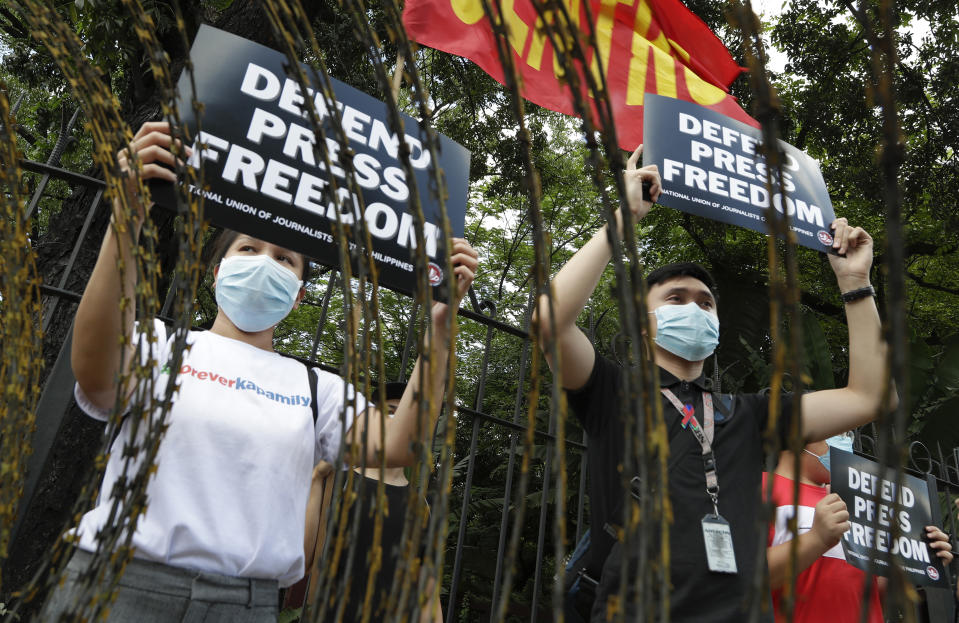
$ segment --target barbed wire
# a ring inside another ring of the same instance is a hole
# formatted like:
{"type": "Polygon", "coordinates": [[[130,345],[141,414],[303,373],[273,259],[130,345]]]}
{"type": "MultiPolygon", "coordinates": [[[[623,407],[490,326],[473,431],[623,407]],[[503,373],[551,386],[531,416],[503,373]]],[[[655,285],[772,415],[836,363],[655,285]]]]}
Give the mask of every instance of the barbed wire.
{"type": "MultiPolygon", "coordinates": [[[[28,456],[32,451],[30,440],[34,431],[42,365],[42,333],[39,322],[42,315],[39,290],[41,280],[37,271],[36,254],[30,239],[31,222],[25,219],[27,190],[19,166],[22,155],[17,146],[15,129],[6,85],[0,80],[0,181],[4,189],[0,219],[0,481],[3,485],[0,489],[0,560],[7,558],[12,526],[16,518],[19,499],[22,494],[28,456]]],[[[4,579],[0,575],[0,587],[4,579]]]]}

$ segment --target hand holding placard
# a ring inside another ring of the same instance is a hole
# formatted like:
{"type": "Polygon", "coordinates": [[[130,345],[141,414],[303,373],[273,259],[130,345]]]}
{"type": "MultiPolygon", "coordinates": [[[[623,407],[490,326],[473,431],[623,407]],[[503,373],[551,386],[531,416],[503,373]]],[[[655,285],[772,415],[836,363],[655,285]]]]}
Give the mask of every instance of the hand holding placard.
{"type": "MultiPolygon", "coordinates": [[[[643,152],[643,147],[641,143],[628,159],[626,169],[624,173],[624,181],[626,188],[626,198],[633,216],[634,223],[643,219],[648,213],[654,203],[658,200],[661,190],[661,181],[657,165],[653,164],[638,168],[636,167],[643,152]],[[648,185],[648,190],[644,189],[644,184],[648,185]]],[[[617,213],[617,221],[618,230],[622,232],[622,225],[621,216],[617,213]]]]}
{"type": "Polygon", "coordinates": [[[449,303],[435,300],[431,311],[434,331],[440,331],[445,330],[449,308],[457,310],[475,278],[479,266],[478,252],[463,238],[452,238],[451,254],[450,260],[453,265],[453,272],[456,284],[456,288],[452,291],[449,303]]]}
{"type": "Polygon", "coordinates": [[[952,561],[953,557],[951,543],[948,535],[943,532],[939,527],[933,526],[926,526],[926,535],[929,542],[929,547],[935,551],[937,556],[944,566],[948,566],[952,561]]]}
{"type": "Polygon", "coordinates": [[[832,247],[838,254],[828,254],[829,262],[836,276],[841,291],[846,292],[868,286],[870,282],[870,271],[873,260],[873,239],[863,228],[850,226],[845,218],[838,218],[830,225],[833,232],[833,242],[832,247]]]}
{"type": "Polygon", "coordinates": [[[146,212],[153,204],[145,206],[137,193],[136,180],[133,171],[136,161],[140,166],[139,178],[143,181],[154,179],[176,182],[175,167],[184,167],[184,161],[176,157],[172,150],[176,147],[181,154],[185,151],[188,156],[192,153],[191,147],[184,147],[181,142],[172,138],[169,122],[145,122],[138,130],[129,146],[117,151],[117,165],[126,179],[126,193],[137,207],[136,226],[141,226],[146,212]]]}
{"type": "Polygon", "coordinates": [[[838,494],[831,493],[820,500],[815,506],[812,531],[821,542],[823,553],[838,544],[844,533],[850,529],[849,514],[845,503],[838,494]]]}

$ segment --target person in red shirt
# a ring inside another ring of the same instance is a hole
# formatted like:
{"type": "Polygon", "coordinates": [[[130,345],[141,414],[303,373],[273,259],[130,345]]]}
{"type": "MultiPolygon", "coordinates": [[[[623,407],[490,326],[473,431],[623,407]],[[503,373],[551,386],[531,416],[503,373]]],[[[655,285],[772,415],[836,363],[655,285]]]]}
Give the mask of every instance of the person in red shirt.
{"type": "MultiPolygon", "coordinates": [[[[827,440],[808,444],[799,458],[799,474],[795,473],[795,455],[787,450],[782,453],[773,477],[772,498],[775,505],[775,515],[770,525],[767,554],[773,603],[777,623],[787,620],[783,594],[790,562],[793,534],[788,525],[789,519],[796,516],[798,527],[795,596],[793,614],[793,623],[814,623],[825,621],[836,623],[858,623],[863,600],[864,572],[846,562],[840,542],[842,536],[849,528],[849,512],[838,494],[829,492],[830,473],[827,465],[830,446],[851,451],[851,432],[827,440]],[[794,505],[794,480],[799,479],[798,505],[794,505]]],[[[926,526],[928,543],[945,566],[953,559],[949,537],[935,526],[926,526]]],[[[870,590],[868,623],[883,623],[880,591],[882,580],[873,576],[870,590]]],[[[768,474],[764,474],[762,487],[765,491],[768,474]]]]}

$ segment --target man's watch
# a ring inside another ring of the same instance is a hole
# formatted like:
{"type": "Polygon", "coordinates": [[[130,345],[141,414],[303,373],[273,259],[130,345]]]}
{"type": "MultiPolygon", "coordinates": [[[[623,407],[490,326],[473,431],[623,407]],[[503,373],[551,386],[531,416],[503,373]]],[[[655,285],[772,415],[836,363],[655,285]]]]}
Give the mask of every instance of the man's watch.
{"type": "Polygon", "coordinates": [[[870,285],[861,288],[845,292],[841,294],[841,298],[844,303],[849,303],[868,297],[876,297],[874,286],[870,285]]]}

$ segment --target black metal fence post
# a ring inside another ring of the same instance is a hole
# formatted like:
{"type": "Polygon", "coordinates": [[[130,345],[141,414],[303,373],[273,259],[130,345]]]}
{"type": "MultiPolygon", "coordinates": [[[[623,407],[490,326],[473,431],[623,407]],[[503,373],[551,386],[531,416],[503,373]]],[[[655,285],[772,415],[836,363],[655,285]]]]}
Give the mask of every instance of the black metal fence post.
{"type": "MultiPolygon", "coordinates": [[[[510,431],[510,448],[506,479],[504,486],[504,497],[497,551],[497,555],[491,601],[494,606],[498,603],[509,521],[509,514],[513,477],[515,469],[516,451],[518,431],[510,431]]],[[[523,402],[526,371],[530,353],[530,340],[524,341],[520,359],[519,374],[515,395],[512,422],[518,425],[523,402]]],[[[531,293],[524,319],[523,331],[528,331],[532,312],[534,300],[531,293]]],[[[491,608],[490,622],[492,623],[496,608],[491,608]]]]}
{"type": "MultiPolygon", "coordinates": [[[[54,147],[46,163],[49,167],[54,167],[58,165],[70,138],[69,134],[72,130],[80,113],[80,109],[76,108],[67,122],[66,108],[61,109],[61,128],[54,147]]],[[[54,176],[52,172],[46,172],[43,175],[29,203],[25,216],[25,220],[29,220],[38,207],[41,198],[52,176],[54,176]]]]}
{"type": "MultiPolygon", "coordinates": [[[[475,461],[480,423],[480,418],[474,415],[468,459],[468,464],[455,551],[452,577],[449,590],[447,609],[451,616],[456,612],[456,602],[457,592],[462,566],[462,550],[464,542],[467,523],[467,516],[471,493],[471,489],[475,468],[475,461]]],[[[482,411],[482,403],[485,396],[485,387],[488,370],[490,351],[493,333],[493,327],[488,324],[484,346],[483,361],[480,372],[480,377],[474,404],[475,411],[482,411]]],[[[484,301],[481,306],[489,309],[489,317],[496,318],[496,305],[491,301],[484,301]]]]}

